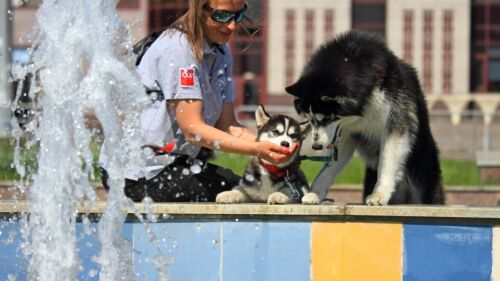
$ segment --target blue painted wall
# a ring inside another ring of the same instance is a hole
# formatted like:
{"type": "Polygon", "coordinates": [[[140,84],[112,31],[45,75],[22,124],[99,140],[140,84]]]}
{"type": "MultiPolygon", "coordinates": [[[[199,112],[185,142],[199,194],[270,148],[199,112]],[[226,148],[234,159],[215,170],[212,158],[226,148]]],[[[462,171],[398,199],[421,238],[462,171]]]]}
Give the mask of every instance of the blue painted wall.
{"type": "Polygon", "coordinates": [[[426,281],[439,280],[462,281],[491,281],[492,259],[492,228],[488,226],[480,227],[404,224],[403,277],[404,281],[426,281]]]}
{"type": "MultiPolygon", "coordinates": [[[[272,280],[303,281],[311,279],[311,264],[319,261],[329,268],[335,269],[333,261],[344,258],[341,256],[322,258],[311,253],[312,241],[328,241],[340,245],[349,245],[349,243],[338,243],[339,236],[349,240],[351,236],[330,235],[319,231],[320,237],[312,236],[312,222],[239,220],[235,221],[190,221],[168,220],[146,225],[136,222],[125,222],[121,236],[132,242],[134,269],[138,280],[160,280],[167,275],[169,281],[209,281],[216,280],[261,281],[272,280]]],[[[493,231],[491,226],[428,225],[420,224],[403,224],[401,254],[403,266],[400,280],[415,281],[447,280],[452,281],[490,281],[492,272],[493,231]]],[[[0,220],[0,280],[8,280],[13,278],[17,281],[26,280],[27,262],[22,251],[21,223],[0,220]]],[[[78,276],[78,280],[99,280],[99,264],[94,261],[101,249],[97,238],[97,223],[77,223],[78,252],[83,261],[82,271],[78,276]]],[[[336,223],[339,231],[353,225],[348,223],[336,223]]],[[[363,266],[368,266],[361,256],[358,262],[363,266]]],[[[384,241],[388,246],[401,240],[395,241],[384,241]]],[[[393,265],[401,267],[401,259],[393,259],[399,263],[393,265]]],[[[331,275],[336,277],[336,272],[330,270],[331,275]]],[[[370,255],[383,255],[383,251],[370,255]]],[[[328,280],[319,276],[316,280],[328,280]]],[[[315,222],[316,227],[324,223],[315,222]]]]}

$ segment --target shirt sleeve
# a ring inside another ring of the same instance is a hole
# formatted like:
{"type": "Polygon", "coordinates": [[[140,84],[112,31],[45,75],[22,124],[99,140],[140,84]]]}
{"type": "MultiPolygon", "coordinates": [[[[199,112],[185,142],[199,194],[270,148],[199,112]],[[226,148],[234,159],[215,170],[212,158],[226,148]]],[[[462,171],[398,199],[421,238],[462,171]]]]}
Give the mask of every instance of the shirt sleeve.
{"type": "Polygon", "coordinates": [[[226,81],[225,95],[223,101],[226,102],[233,102],[235,98],[235,92],[234,83],[232,77],[233,77],[232,68],[232,54],[230,49],[227,44],[224,47],[224,58],[226,65],[227,63],[227,68],[225,68],[226,72],[227,82],[226,81]]]}
{"type": "Polygon", "coordinates": [[[159,57],[157,63],[157,74],[158,82],[162,90],[166,100],[179,99],[202,99],[202,94],[200,84],[200,78],[201,71],[193,52],[184,34],[177,36],[171,36],[167,34],[158,39],[161,40],[169,40],[164,48],[159,49],[159,57]]]}

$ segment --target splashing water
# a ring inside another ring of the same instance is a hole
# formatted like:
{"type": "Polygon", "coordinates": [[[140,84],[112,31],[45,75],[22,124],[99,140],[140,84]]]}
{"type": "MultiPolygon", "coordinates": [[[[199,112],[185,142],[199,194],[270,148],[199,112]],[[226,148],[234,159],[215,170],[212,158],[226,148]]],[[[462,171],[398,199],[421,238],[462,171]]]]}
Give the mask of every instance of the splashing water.
{"type": "MultiPolygon", "coordinates": [[[[28,257],[30,261],[28,270],[29,280],[76,280],[81,262],[76,249],[75,225],[77,214],[77,204],[88,198],[94,203],[95,195],[88,179],[93,177],[92,165],[93,157],[90,148],[92,133],[85,126],[85,112],[93,108],[102,126],[109,159],[108,171],[110,188],[106,210],[100,219],[98,233],[101,244],[101,252],[97,260],[101,267],[99,280],[134,280],[131,263],[131,247],[126,239],[119,237],[126,214],[124,210],[130,203],[123,194],[123,167],[132,161],[141,161],[138,115],[148,100],[139,79],[133,70],[134,59],[131,53],[132,43],[129,26],[121,20],[117,13],[115,0],[44,0],[37,13],[36,37],[32,47],[32,68],[25,70],[37,77],[42,91],[38,101],[41,111],[37,126],[33,126],[33,139],[40,147],[37,157],[38,167],[29,191],[28,257]]],[[[23,173],[22,168],[17,160],[16,168],[23,173]]]]}

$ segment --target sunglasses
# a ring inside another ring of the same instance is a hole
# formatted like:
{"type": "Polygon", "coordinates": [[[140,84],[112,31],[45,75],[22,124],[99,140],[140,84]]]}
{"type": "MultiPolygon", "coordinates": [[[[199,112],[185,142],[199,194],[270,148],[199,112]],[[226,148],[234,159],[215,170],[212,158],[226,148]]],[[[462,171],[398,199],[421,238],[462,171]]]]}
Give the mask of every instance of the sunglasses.
{"type": "Polygon", "coordinates": [[[244,8],[239,11],[233,12],[231,12],[223,10],[215,9],[206,4],[203,7],[206,11],[210,13],[211,18],[216,22],[226,24],[232,21],[233,19],[238,23],[242,22],[245,17],[245,12],[247,8],[247,4],[245,2],[244,8]]]}

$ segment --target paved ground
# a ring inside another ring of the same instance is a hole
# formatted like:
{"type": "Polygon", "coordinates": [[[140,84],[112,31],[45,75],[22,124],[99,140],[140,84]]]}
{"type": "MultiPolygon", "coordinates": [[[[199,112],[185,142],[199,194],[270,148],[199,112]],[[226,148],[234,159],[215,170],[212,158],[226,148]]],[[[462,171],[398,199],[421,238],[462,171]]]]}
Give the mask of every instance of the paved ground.
{"type": "MultiPolygon", "coordinates": [[[[445,193],[446,205],[455,205],[478,206],[500,206],[500,186],[493,186],[489,187],[480,187],[476,188],[466,187],[451,187],[447,188],[445,193]]],[[[328,198],[334,198],[336,203],[362,203],[362,194],[361,187],[357,186],[346,186],[342,187],[334,188],[329,192],[328,198]]]]}
{"type": "MultiPolygon", "coordinates": [[[[480,187],[476,188],[466,187],[449,187],[446,191],[446,205],[453,205],[480,206],[500,206],[500,186],[491,186],[489,187],[480,187]]],[[[362,204],[362,192],[360,186],[340,186],[332,189],[327,197],[335,199],[335,203],[344,204],[362,204]]],[[[25,200],[27,195],[12,187],[12,184],[6,183],[0,183],[0,201],[14,199],[25,200]]],[[[107,196],[103,188],[99,187],[96,187],[96,192],[98,200],[106,200],[107,196]]]]}

